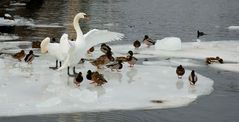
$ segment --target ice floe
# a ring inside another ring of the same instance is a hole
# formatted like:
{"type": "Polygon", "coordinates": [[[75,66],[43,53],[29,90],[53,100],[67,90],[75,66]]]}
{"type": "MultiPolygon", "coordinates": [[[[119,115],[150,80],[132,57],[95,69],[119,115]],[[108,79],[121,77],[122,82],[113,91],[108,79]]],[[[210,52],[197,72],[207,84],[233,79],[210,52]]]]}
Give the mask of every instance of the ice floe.
{"type": "Polygon", "coordinates": [[[231,30],[239,30],[239,26],[229,26],[228,29],[231,30]]]}
{"type": "MultiPolygon", "coordinates": [[[[182,50],[159,50],[154,47],[147,48],[145,47],[135,50],[132,45],[111,45],[114,56],[119,56],[126,55],[129,49],[138,52],[134,55],[139,59],[144,58],[149,58],[149,61],[144,61],[130,68],[126,62],[121,72],[113,72],[108,69],[101,69],[98,71],[104,75],[108,82],[102,86],[96,86],[84,78],[88,69],[95,70],[95,67],[88,62],[77,67],[77,71],[82,71],[84,80],[79,88],[74,85],[73,78],[67,76],[65,70],[60,72],[48,69],[49,66],[53,66],[55,62],[53,58],[48,55],[42,55],[34,59],[32,66],[24,62],[20,62],[8,55],[0,56],[0,100],[0,116],[30,115],[31,114],[62,113],[74,112],[97,111],[122,110],[139,109],[154,109],[178,107],[187,105],[198,98],[198,96],[211,94],[213,87],[213,82],[212,80],[197,73],[199,79],[195,86],[190,85],[188,81],[188,76],[191,71],[186,69],[186,73],[181,80],[178,80],[174,68],[180,64],[184,66],[206,66],[220,70],[226,70],[238,72],[238,54],[239,50],[238,45],[239,41],[216,41],[212,42],[200,42],[199,46],[195,47],[193,42],[181,42],[182,50]],[[224,59],[224,64],[219,64],[216,63],[208,65],[205,62],[205,58],[211,56],[219,56],[224,59]]],[[[91,58],[98,57],[101,53],[97,47],[91,58]]],[[[8,44],[1,42],[1,49],[7,45],[14,45],[14,47],[22,43],[16,43],[8,44]]],[[[18,48],[12,48],[4,50],[11,53],[17,52],[18,48]]],[[[35,50],[36,54],[39,54],[39,50],[35,50]]]]}

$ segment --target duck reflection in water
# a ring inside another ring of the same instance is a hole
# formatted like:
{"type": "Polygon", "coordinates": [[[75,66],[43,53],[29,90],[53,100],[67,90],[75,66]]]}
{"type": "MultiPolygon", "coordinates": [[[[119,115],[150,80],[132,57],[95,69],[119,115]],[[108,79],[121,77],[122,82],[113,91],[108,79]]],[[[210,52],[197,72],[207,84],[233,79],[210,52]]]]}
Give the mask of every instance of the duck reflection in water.
{"type": "Polygon", "coordinates": [[[128,79],[128,83],[131,83],[135,81],[134,78],[137,74],[138,70],[135,68],[131,68],[126,72],[128,79]]]}
{"type": "Polygon", "coordinates": [[[176,83],[176,88],[179,90],[183,88],[184,84],[183,79],[178,79],[176,83]]]}
{"type": "Polygon", "coordinates": [[[107,78],[109,81],[113,81],[116,80],[120,82],[122,82],[123,74],[122,76],[121,72],[114,72],[107,70],[97,70],[104,75],[106,79],[107,78]]]}
{"type": "Polygon", "coordinates": [[[106,93],[105,90],[106,89],[102,86],[95,86],[91,85],[86,89],[88,89],[93,92],[97,92],[97,97],[100,97],[106,93]]]}

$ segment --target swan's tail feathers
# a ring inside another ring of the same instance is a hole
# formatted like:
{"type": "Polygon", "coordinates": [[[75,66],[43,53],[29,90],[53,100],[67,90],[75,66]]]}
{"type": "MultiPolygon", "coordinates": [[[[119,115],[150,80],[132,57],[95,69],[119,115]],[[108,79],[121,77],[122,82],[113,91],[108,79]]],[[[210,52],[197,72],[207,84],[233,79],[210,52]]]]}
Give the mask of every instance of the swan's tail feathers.
{"type": "Polygon", "coordinates": [[[47,53],[48,51],[48,44],[50,43],[50,39],[51,38],[47,37],[41,42],[40,46],[41,48],[41,53],[47,53]]]}

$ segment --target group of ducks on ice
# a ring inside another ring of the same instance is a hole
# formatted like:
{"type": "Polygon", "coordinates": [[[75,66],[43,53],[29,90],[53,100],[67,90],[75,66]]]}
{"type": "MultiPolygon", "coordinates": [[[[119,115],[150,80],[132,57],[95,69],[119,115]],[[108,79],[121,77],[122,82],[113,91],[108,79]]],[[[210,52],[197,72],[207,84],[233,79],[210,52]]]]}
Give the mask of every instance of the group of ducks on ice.
{"type": "MultiPolygon", "coordinates": [[[[82,72],[76,73],[75,66],[80,63],[84,63],[85,60],[87,60],[86,55],[92,53],[94,50],[94,46],[101,44],[100,50],[105,53],[96,59],[90,60],[91,64],[95,66],[99,69],[105,66],[113,71],[114,70],[120,71],[123,67],[122,63],[128,61],[129,67],[133,67],[137,60],[134,56],[133,51],[129,50],[127,56],[118,57],[114,58],[112,55],[113,53],[110,47],[105,43],[110,41],[121,40],[124,36],[124,34],[103,30],[94,29],[85,34],[82,33],[79,23],[79,19],[86,19],[89,17],[84,13],[78,13],[74,18],[73,22],[74,28],[76,31],[77,36],[75,41],[68,40],[68,34],[63,34],[61,38],[59,43],[51,43],[51,38],[47,37],[40,43],[41,53],[48,53],[52,56],[56,58],[56,67],[49,67],[52,69],[57,69],[58,71],[67,68],[67,72],[69,76],[74,76],[75,78],[74,82],[76,86],[80,86],[80,84],[83,80],[82,72]],[[69,71],[70,67],[74,68],[73,69],[73,75],[69,71]],[[58,67],[58,62],[60,63],[60,67],[58,67]],[[61,63],[63,60],[63,64],[61,63]]],[[[87,70],[86,78],[94,82],[91,83],[95,83],[100,86],[107,82],[103,75],[96,71],[87,70]]],[[[25,57],[25,62],[32,63],[34,56],[32,49],[26,57],[24,50],[20,51],[12,56],[20,61],[25,57]]],[[[149,47],[155,44],[155,41],[150,38],[146,34],[142,42],[149,47]]],[[[185,72],[185,70],[181,64],[176,69],[176,73],[180,79],[181,79],[185,72]]],[[[194,85],[197,81],[197,77],[193,69],[189,77],[190,84],[194,85]]],[[[136,40],[133,45],[137,50],[141,45],[140,41],[136,40]]],[[[198,36],[202,36],[204,33],[198,31],[198,36]]]]}

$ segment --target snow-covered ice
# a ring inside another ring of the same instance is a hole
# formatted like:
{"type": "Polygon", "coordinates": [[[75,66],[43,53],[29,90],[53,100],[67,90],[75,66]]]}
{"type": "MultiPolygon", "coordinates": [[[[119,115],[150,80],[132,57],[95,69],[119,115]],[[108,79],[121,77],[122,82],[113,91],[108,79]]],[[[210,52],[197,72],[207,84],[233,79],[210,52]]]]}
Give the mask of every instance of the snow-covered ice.
{"type": "Polygon", "coordinates": [[[155,45],[155,49],[166,50],[181,50],[181,39],[176,37],[166,37],[166,38],[159,40],[157,40],[155,45]]]}
{"type": "Polygon", "coordinates": [[[19,39],[19,36],[14,35],[0,34],[0,41],[6,41],[11,40],[15,40],[19,39]]]}
{"type": "MultiPolygon", "coordinates": [[[[193,47],[194,42],[181,43],[183,49],[175,51],[158,50],[154,47],[148,48],[140,48],[135,56],[140,59],[143,58],[154,58],[157,60],[153,61],[149,60],[138,64],[133,68],[128,67],[128,63],[124,63],[124,66],[121,72],[113,72],[108,69],[102,69],[98,71],[104,75],[108,82],[102,86],[96,86],[88,81],[85,77],[87,70],[95,70],[95,68],[88,62],[77,67],[77,71],[82,71],[84,78],[84,80],[79,88],[76,87],[73,82],[73,78],[67,76],[66,69],[60,72],[51,70],[47,67],[55,65],[54,59],[48,55],[40,55],[40,57],[36,57],[32,65],[27,64],[24,62],[20,62],[7,55],[0,55],[0,88],[0,116],[10,116],[36,114],[59,113],[94,111],[125,110],[136,109],[154,109],[178,107],[187,105],[198,98],[198,96],[211,94],[213,87],[213,81],[207,77],[203,76],[196,72],[199,79],[195,86],[190,85],[188,81],[188,76],[191,71],[186,69],[186,72],[182,80],[178,80],[175,71],[175,66],[181,64],[185,66],[206,66],[204,61],[207,56],[219,56],[224,59],[225,64],[216,64],[208,65],[209,67],[214,68],[233,71],[238,71],[238,47],[238,41],[216,41],[212,42],[200,42],[200,47],[193,47]],[[153,103],[152,100],[161,101],[163,103],[153,103]]],[[[115,56],[125,55],[130,50],[135,51],[132,45],[112,45],[111,47],[115,56]]],[[[5,51],[13,53],[20,49],[15,46],[11,46],[13,47],[5,51]]],[[[102,53],[97,48],[93,54],[93,58],[98,56],[102,53]]],[[[1,49],[5,46],[1,44],[1,49]]],[[[39,56],[39,51],[35,51],[39,56]]]]}
{"type": "Polygon", "coordinates": [[[229,26],[228,29],[231,30],[239,30],[239,26],[229,26]]]}

